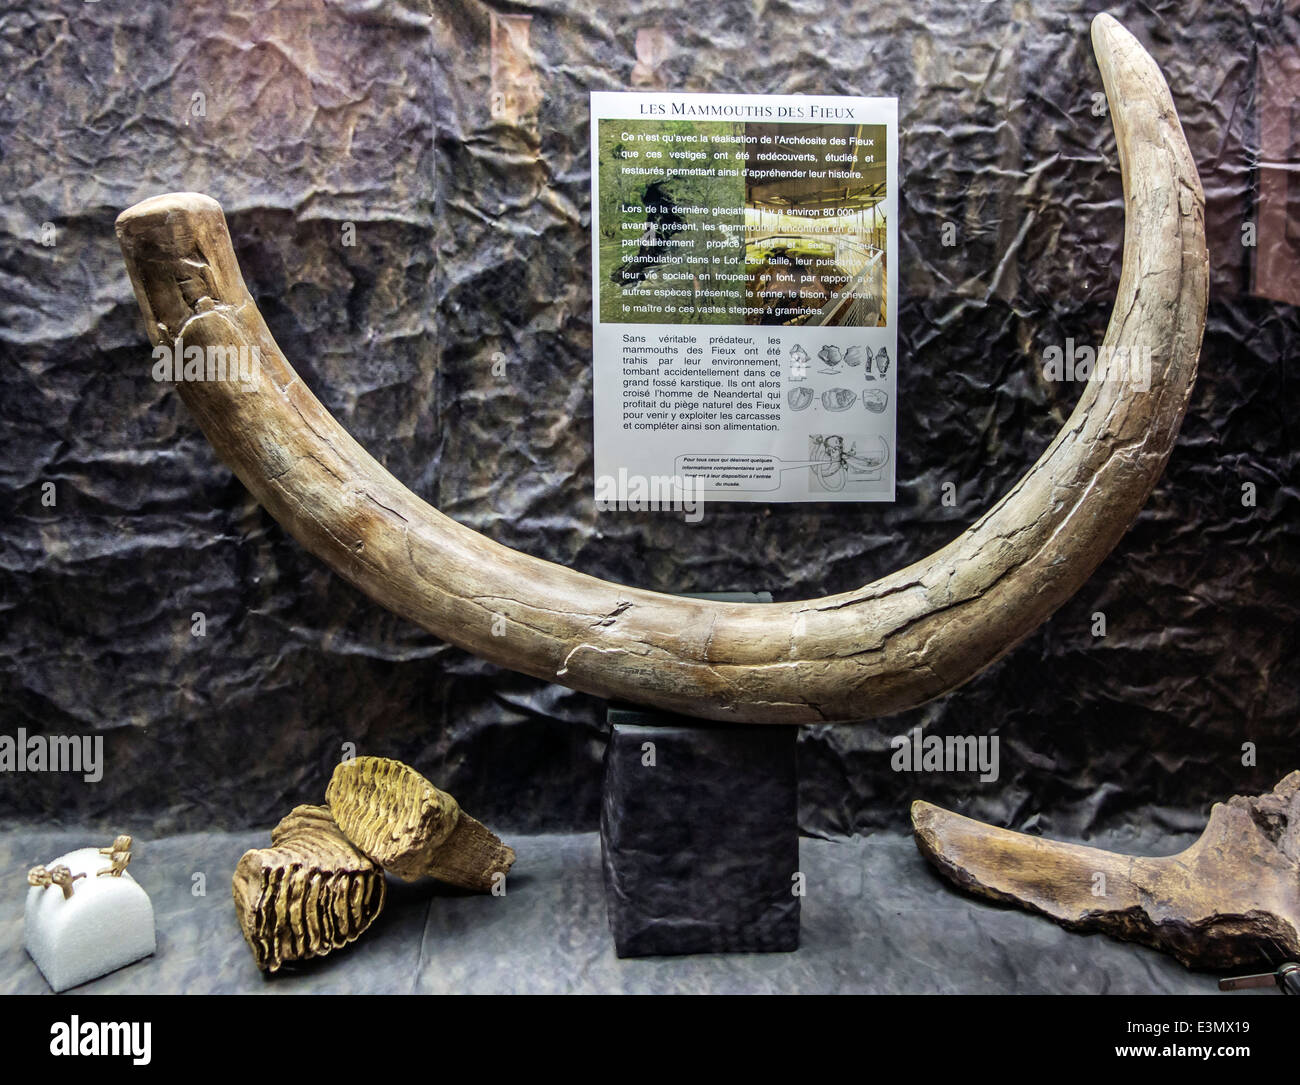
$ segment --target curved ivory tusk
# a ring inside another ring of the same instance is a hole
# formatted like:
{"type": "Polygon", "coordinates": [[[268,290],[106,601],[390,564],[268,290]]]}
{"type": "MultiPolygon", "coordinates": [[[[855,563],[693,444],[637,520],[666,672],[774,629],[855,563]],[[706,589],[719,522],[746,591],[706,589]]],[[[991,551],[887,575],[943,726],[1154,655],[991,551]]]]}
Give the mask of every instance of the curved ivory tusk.
{"type": "Polygon", "coordinates": [[[1115,20],[1102,14],[1093,22],[1093,41],[1111,107],[1123,177],[1127,218],[1122,275],[1104,346],[1151,360],[1150,385],[1092,377],[1062,432],[1015,487],[952,543],[918,563],[854,591],[810,601],[748,605],[686,599],[612,584],[506,548],[440,514],[399,483],[348,434],[302,383],[280,353],[243,282],[220,206],[205,195],[171,194],[144,201],[119,216],[117,230],[139,305],[156,344],[257,349],[252,386],[222,381],[178,381],[179,392],[216,450],[264,507],[304,546],[372,598],[442,638],[498,664],[600,695],[719,720],[790,723],[855,720],[902,711],[954,689],[1009,651],[1077,591],[1128,528],[1163,471],[1190,397],[1204,325],[1208,271],[1201,186],[1165,81],[1151,58],[1115,20]]]}

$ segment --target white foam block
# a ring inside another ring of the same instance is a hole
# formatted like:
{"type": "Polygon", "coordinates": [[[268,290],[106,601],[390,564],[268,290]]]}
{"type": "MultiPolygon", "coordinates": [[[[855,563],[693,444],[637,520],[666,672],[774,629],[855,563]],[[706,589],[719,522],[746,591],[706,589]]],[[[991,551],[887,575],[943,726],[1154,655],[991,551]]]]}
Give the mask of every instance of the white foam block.
{"type": "Polygon", "coordinates": [[[25,947],[53,990],[59,992],[106,974],[155,952],[156,945],[153,909],[147,894],[127,871],[116,877],[98,875],[98,871],[110,868],[110,859],[93,848],[82,848],[45,863],[47,870],[61,864],[67,866],[73,874],[84,873],[86,877],[75,882],[72,898],[65,899],[60,886],[30,887],[25,903],[25,947]]]}

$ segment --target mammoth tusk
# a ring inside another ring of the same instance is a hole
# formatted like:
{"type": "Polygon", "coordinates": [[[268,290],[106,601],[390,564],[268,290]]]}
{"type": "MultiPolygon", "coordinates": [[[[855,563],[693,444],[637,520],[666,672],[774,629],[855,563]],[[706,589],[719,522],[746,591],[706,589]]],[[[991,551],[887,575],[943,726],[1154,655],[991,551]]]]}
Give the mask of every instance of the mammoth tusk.
{"type": "Polygon", "coordinates": [[[1042,914],[1075,931],[1099,931],[1169,952],[1185,965],[1196,967],[1231,967],[1300,957],[1300,774],[1300,770],[1285,777],[1270,794],[1249,797],[1237,796],[1213,806],[1207,826],[1197,841],[1178,855],[1154,858],[1132,857],[1085,846],[1048,840],[991,826],[919,801],[911,807],[916,846],[949,881],[972,893],[1042,914]]]}
{"type": "Polygon", "coordinates": [[[1168,460],[1193,385],[1205,318],[1208,271],[1201,186],[1165,81],[1151,57],[1115,20],[1102,14],[1093,22],[1093,40],[1116,131],[1127,208],[1123,268],[1104,348],[1151,361],[1149,385],[1093,376],[1060,434],[1016,486],[951,544],[911,566],[854,591],[808,601],[753,605],[681,598],[613,584],[506,548],[440,514],[399,483],[351,437],[304,386],[280,352],[241,279],[221,207],[205,195],[173,194],[151,198],[121,213],[116,229],[139,305],[156,344],[255,352],[251,384],[178,380],[179,393],[216,450],[263,506],[305,547],[373,599],[431,632],[492,662],[594,694],[723,721],[793,723],[858,720],[911,708],[957,687],[1013,648],[1071,596],[1109,553],[1141,509],[1168,460]]]}

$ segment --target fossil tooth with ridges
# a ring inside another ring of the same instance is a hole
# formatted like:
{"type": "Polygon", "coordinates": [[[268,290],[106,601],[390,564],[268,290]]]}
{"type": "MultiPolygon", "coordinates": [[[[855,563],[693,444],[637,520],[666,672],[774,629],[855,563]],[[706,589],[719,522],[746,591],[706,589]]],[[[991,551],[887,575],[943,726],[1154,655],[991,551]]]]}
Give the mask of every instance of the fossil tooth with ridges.
{"type": "Polygon", "coordinates": [[[232,888],[238,920],[259,969],[274,973],[285,962],[323,956],[352,942],[368,928],[381,911],[387,894],[383,871],[345,838],[325,807],[303,805],[292,810],[271,832],[271,847],[247,851],[236,866],[232,888]]]}
{"type": "Polygon", "coordinates": [[[470,890],[489,891],[515,862],[515,852],[483,825],[463,811],[452,796],[440,790],[413,769],[399,761],[377,757],[357,757],[337,765],[327,789],[327,801],[340,828],[355,845],[386,870],[409,882],[426,875],[470,890]]]}

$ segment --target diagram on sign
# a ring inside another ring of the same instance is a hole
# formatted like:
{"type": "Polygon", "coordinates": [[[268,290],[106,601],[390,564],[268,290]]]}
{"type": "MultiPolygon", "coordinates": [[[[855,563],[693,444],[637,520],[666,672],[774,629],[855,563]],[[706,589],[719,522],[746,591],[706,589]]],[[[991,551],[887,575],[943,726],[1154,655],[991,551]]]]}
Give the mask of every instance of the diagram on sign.
{"type": "Polygon", "coordinates": [[[735,491],[740,492],[772,491],[781,487],[784,472],[808,470],[811,493],[839,493],[881,482],[890,456],[888,443],[882,436],[870,435],[813,434],[809,438],[809,457],[804,460],[783,460],[768,454],[700,453],[677,456],[674,474],[684,488],[697,492],[735,491]]]}
{"type": "Polygon", "coordinates": [[[791,354],[790,380],[795,381],[801,381],[807,379],[809,364],[809,356],[801,345],[796,344],[791,354]]]}
{"type": "Polygon", "coordinates": [[[828,412],[837,413],[845,411],[854,405],[857,399],[857,394],[852,390],[840,387],[829,389],[822,393],[821,399],[823,408],[828,412]]]}
{"type": "Polygon", "coordinates": [[[840,492],[858,485],[880,481],[889,459],[889,444],[881,437],[830,435],[815,434],[809,437],[810,471],[810,489],[814,491],[840,492]]]}

